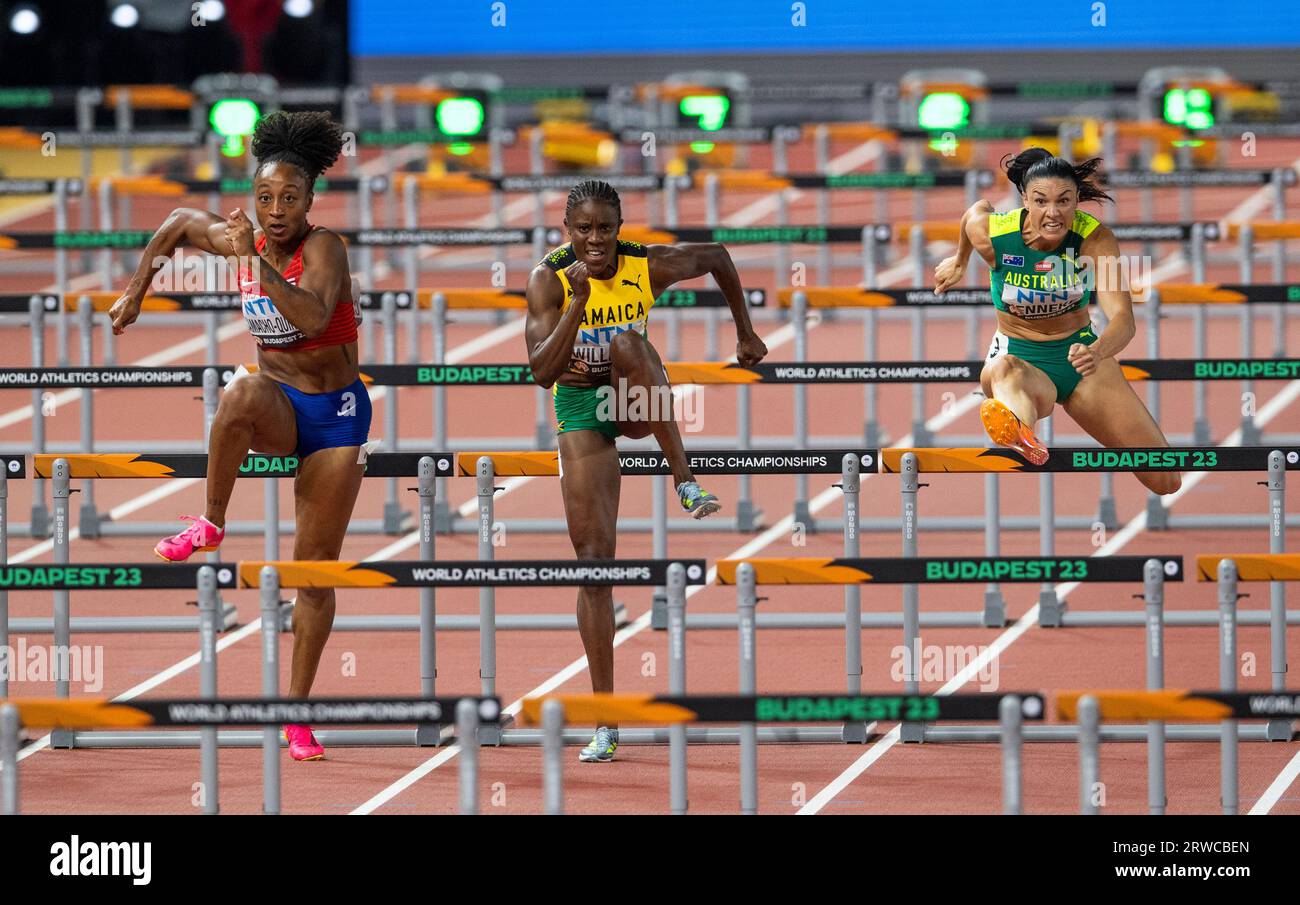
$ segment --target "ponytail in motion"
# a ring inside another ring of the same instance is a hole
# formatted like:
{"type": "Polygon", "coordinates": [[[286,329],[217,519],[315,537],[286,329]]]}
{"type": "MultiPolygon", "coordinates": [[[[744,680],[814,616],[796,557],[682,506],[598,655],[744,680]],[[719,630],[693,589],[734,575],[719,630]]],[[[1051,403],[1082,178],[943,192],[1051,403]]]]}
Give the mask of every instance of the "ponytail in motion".
{"type": "Polygon", "coordinates": [[[1113,201],[1112,196],[1094,183],[1095,174],[1102,162],[1101,158],[1095,157],[1074,165],[1063,158],[1054,156],[1044,148],[1034,146],[1014,155],[1007,155],[1000,161],[1009,181],[1023,194],[1028,184],[1039,178],[1055,178],[1073,181],[1076,186],[1080,202],[1099,200],[1113,201]]]}

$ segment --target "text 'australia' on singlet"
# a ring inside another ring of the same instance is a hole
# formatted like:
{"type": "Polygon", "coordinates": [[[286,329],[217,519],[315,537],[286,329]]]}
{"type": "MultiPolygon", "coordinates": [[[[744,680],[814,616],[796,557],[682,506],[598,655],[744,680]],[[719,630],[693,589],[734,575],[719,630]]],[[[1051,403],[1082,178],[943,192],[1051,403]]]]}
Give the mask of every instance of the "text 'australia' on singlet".
{"type": "MultiPolygon", "coordinates": [[[[619,240],[617,244],[617,270],[610,279],[590,279],[590,298],[587,302],[567,369],[569,373],[596,376],[607,375],[610,370],[610,345],[614,337],[631,329],[646,337],[648,314],[654,303],[650,285],[647,250],[643,244],[619,240]]],[[[577,260],[570,244],[565,244],[547,256],[543,261],[559,278],[565,293],[562,311],[567,310],[573,296],[573,290],[563,270],[577,260]]]]}
{"type": "Polygon", "coordinates": [[[1083,242],[1100,224],[1097,218],[1077,210],[1065,240],[1053,251],[1039,251],[1025,244],[1021,230],[1026,211],[1022,207],[1009,212],[989,214],[989,234],[993,247],[994,259],[990,274],[993,304],[999,310],[1029,320],[1052,318],[1087,306],[1091,299],[1094,274],[1083,272],[1078,260],[1083,242]]]}
{"type": "MultiPolygon", "coordinates": [[[[272,300],[262,292],[260,282],[254,279],[249,269],[241,269],[240,284],[243,317],[250,332],[261,347],[295,351],[301,351],[350,343],[357,340],[357,328],[361,320],[359,310],[349,298],[339,299],[329,323],[324,331],[310,340],[278,310],[272,300]]],[[[290,284],[296,286],[303,270],[303,250],[308,239],[316,228],[309,225],[308,231],[281,275],[290,284]]],[[[267,240],[264,234],[256,240],[255,248],[259,256],[265,249],[267,240]]]]}

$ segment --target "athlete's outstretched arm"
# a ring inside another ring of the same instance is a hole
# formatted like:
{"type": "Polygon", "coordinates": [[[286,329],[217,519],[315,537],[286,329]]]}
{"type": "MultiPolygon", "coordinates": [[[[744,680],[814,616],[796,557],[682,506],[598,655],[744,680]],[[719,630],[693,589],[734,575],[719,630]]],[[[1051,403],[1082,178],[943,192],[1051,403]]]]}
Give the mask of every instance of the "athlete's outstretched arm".
{"type": "Polygon", "coordinates": [[[707,275],[712,276],[722,292],[733,315],[737,330],[737,361],[743,366],[753,365],[767,355],[767,348],[754,330],[739,276],[727,249],[721,243],[690,243],[675,245],[650,245],[647,250],[652,297],[657,298],[665,289],[678,282],[707,275]]]}
{"type": "MultiPolygon", "coordinates": [[[[310,338],[320,335],[328,326],[339,299],[342,286],[348,285],[349,266],[345,246],[338,236],[326,230],[317,230],[308,237],[303,247],[301,275],[296,286],[290,283],[262,256],[255,261],[261,289],[288,321],[310,338]]],[[[257,257],[253,237],[253,224],[242,211],[237,209],[230,218],[227,233],[234,251],[241,259],[257,257]]]]}
{"type": "Polygon", "coordinates": [[[119,335],[138,318],[142,301],[158,271],[169,261],[176,248],[182,245],[189,245],[205,252],[225,257],[235,253],[226,238],[227,220],[216,214],[198,209],[180,208],[173,211],[154,234],[144,251],[136,271],[122,294],[109,311],[114,333],[119,335]]]}
{"type": "Polygon", "coordinates": [[[584,262],[575,262],[564,271],[574,290],[573,302],[562,314],[564,291],[560,279],[544,264],[537,265],[530,276],[526,291],[528,307],[525,331],[530,367],[535,383],[548,390],[564,372],[572,356],[574,344],[590,292],[589,276],[584,262]]]}
{"type": "Polygon", "coordinates": [[[978,251],[987,264],[993,266],[992,244],[988,234],[988,214],[994,211],[993,205],[986,200],[982,199],[969,208],[963,215],[960,226],[957,253],[937,264],[934,273],[936,294],[946,291],[959,283],[964,273],[972,251],[978,251]]]}
{"type": "Polygon", "coordinates": [[[1085,240],[1080,249],[1080,255],[1092,272],[1084,277],[1092,281],[1097,301],[1108,320],[1107,326],[1093,345],[1074,344],[1071,348],[1069,356],[1072,365],[1084,376],[1090,374],[1101,359],[1115,357],[1132,341],[1136,331],[1131,295],[1125,281],[1118,243],[1112,231],[1104,226],[1098,226],[1085,240]]]}

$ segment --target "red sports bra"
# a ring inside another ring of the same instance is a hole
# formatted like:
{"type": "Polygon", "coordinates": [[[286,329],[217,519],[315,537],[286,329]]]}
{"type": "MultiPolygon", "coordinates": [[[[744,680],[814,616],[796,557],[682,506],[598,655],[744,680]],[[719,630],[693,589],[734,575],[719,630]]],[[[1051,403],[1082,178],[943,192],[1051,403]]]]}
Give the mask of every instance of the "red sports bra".
{"type": "MultiPolygon", "coordinates": [[[[308,338],[279,311],[272,300],[261,291],[260,281],[252,280],[249,270],[241,270],[240,284],[243,315],[250,332],[261,347],[293,351],[302,351],[351,343],[357,341],[360,316],[352,299],[339,299],[326,330],[314,338],[308,338]]],[[[289,283],[296,286],[303,269],[302,254],[307,240],[316,228],[309,225],[308,232],[294,253],[282,276],[289,283]]],[[[265,250],[267,240],[264,234],[256,240],[255,247],[259,255],[265,250]]]]}

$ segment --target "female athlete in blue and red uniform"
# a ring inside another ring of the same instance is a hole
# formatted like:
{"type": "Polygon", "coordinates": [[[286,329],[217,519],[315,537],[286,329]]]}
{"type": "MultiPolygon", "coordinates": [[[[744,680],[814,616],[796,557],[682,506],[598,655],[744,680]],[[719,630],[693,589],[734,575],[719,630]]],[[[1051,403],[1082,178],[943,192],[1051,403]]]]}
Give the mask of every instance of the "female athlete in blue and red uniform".
{"type": "MultiPolygon", "coordinates": [[[[336,161],[343,145],[340,127],[325,112],[274,113],[259,121],[251,142],[258,165],[253,182],[259,231],[239,208],[226,217],[195,209],[176,209],[152,238],[129,285],[110,311],[115,333],[121,333],[138,318],[143,298],[155,275],[181,243],[209,253],[238,260],[244,318],[258,345],[258,372],[233,381],[224,391],[210,434],[206,512],[182,532],[159,542],[154,552],[167,561],[182,562],[198,551],[213,549],[223,541],[227,509],[238,470],[250,450],[273,455],[296,455],[300,462],[295,484],[295,560],[337,560],[363,476],[362,452],[371,422],[371,402],[358,373],[357,328],[346,249],[338,235],[307,222],[316,178],[336,161]]],[[[299,589],[293,621],[294,636],[290,696],[307,697],[335,617],[334,589],[299,589]]],[[[319,759],[324,752],[307,726],[285,726],[291,755],[298,760],[319,759]]]]}

